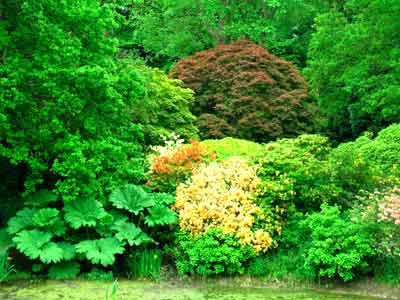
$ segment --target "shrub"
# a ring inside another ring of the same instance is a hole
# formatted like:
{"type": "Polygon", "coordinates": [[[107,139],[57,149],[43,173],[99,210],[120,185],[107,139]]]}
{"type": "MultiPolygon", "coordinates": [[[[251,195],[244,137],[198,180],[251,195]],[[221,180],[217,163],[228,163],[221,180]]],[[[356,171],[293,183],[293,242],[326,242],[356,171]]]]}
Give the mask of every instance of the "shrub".
{"type": "MultiPolygon", "coordinates": [[[[182,87],[182,81],[169,79],[161,70],[149,68],[142,64],[137,63],[131,64],[124,62],[123,66],[127,66],[130,72],[126,72],[121,81],[121,85],[125,87],[129,85],[133,78],[138,78],[143,88],[142,96],[132,105],[131,110],[132,122],[144,125],[145,144],[150,145],[158,145],[162,140],[162,136],[170,135],[173,132],[187,140],[196,139],[198,130],[195,125],[196,117],[189,111],[193,101],[193,91],[182,87]]],[[[139,93],[133,86],[125,92],[128,98],[130,93],[139,93]]]]}
{"type": "Polygon", "coordinates": [[[182,232],[178,233],[176,241],[177,245],[175,252],[177,269],[180,274],[197,274],[202,276],[206,276],[222,274],[240,274],[244,273],[248,262],[255,254],[254,250],[248,246],[242,246],[235,237],[223,233],[220,229],[214,228],[210,228],[204,235],[194,236],[186,232],[182,232]]]}
{"type": "Polygon", "coordinates": [[[307,218],[306,222],[311,232],[311,240],[309,245],[305,251],[305,268],[313,272],[316,277],[323,277],[332,278],[337,276],[346,281],[353,279],[357,274],[368,269],[368,259],[372,257],[374,253],[373,245],[374,241],[374,235],[359,221],[359,217],[351,218],[347,214],[342,214],[337,206],[331,206],[323,205],[320,212],[314,213],[307,218]]]}
{"type": "Polygon", "coordinates": [[[114,264],[117,255],[125,254],[125,250],[156,243],[164,226],[175,224],[177,220],[177,215],[167,207],[174,202],[174,197],[167,194],[153,194],[145,192],[140,186],[129,184],[114,190],[109,197],[109,201],[104,205],[99,201],[93,198],[79,200],[66,203],[61,207],[58,197],[48,191],[42,191],[26,200],[26,207],[9,220],[7,230],[11,236],[14,246],[19,252],[32,261],[44,266],[44,269],[49,268],[49,277],[54,278],[70,278],[76,276],[80,271],[78,261],[86,260],[89,264],[107,267],[114,264]]]}
{"type": "Polygon", "coordinates": [[[200,143],[207,146],[211,152],[215,152],[217,160],[226,160],[233,156],[242,157],[250,161],[251,161],[262,155],[264,153],[263,149],[264,149],[263,145],[250,141],[228,137],[218,140],[205,140],[200,143]]]}
{"type": "Polygon", "coordinates": [[[294,139],[283,139],[276,142],[271,142],[265,146],[264,154],[262,158],[257,161],[258,169],[257,174],[262,180],[262,188],[263,194],[260,198],[264,199],[265,203],[286,208],[294,203],[298,209],[307,211],[318,210],[321,203],[332,201],[338,197],[340,190],[330,178],[330,172],[328,162],[328,155],[331,150],[328,139],[318,135],[302,135],[294,139]]]}
{"type": "Polygon", "coordinates": [[[167,141],[166,146],[152,148],[156,151],[149,156],[150,168],[148,174],[148,180],[147,185],[156,191],[174,193],[179,183],[183,182],[190,177],[195,166],[202,163],[210,161],[214,159],[214,155],[209,151],[207,147],[196,141],[194,141],[190,144],[183,144],[183,140],[178,140],[176,136],[175,141],[167,141]]]}
{"type": "Polygon", "coordinates": [[[279,227],[270,216],[270,212],[262,210],[256,203],[257,191],[260,181],[257,176],[255,168],[249,166],[245,160],[234,157],[226,161],[218,163],[214,162],[208,165],[202,166],[195,170],[190,182],[178,186],[176,195],[176,202],[173,207],[179,213],[180,229],[196,236],[207,233],[210,228],[216,227],[221,229],[223,234],[234,235],[242,246],[252,246],[256,253],[264,252],[274,245],[272,236],[279,227]]]}
{"type": "Polygon", "coordinates": [[[400,87],[399,67],[400,55],[396,42],[396,30],[400,25],[400,20],[397,16],[400,12],[400,5],[398,0],[390,0],[383,2],[379,0],[350,0],[345,2],[343,11],[333,10],[316,18],[315,31],[310,43],[308,69],[305,73],[309,79],[313,90],[317,95],[321,110],[325,112],[327,117],[326,128],[333,137],[340,141],[359,136],[365,130],[376,132],[394,122],[400,122],[400,109],[399,105],[400,87]]]}
{"type": "Polygon", "coordinates": [[[308,87],[306,82],[292,64],[271,54],[264,48],[246,40],[241,40],[228,45],[221,45],[207,51],[203,51],[179,61],[170,72],[170,76],[182,80],[186,86],[194,90],[195,94],[195,101],[192,107],[192,111],[198,118],[198,122],[201,138],[221,138],[229,136],[256,141],[264,142],[281,137],[289,137],[314,130],[315,124],[313,120],[316,112],[315,106],[308,95],[308,87]]]}

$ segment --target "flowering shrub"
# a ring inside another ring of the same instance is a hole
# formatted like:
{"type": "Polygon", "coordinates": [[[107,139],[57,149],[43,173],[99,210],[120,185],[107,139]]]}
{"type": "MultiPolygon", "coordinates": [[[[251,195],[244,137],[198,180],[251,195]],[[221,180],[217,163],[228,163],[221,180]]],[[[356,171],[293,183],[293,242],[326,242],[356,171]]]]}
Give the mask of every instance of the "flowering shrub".
{"type": "Polygon", "coordinates": [[[155,150],[156,154],[149,157],[150,165],[150,170],[148,176],[149,180],[147,185],[160,192],[175,192],[177,185],[189,178],[192,173],[193,168],[198,164],[215,159],[215,155],[208,151],[208,147],[194,140],[191,144],[184,144],[182,139],[172,135],[172,140],[166,141],[165,146],[152,148],[155,150]]]}
{"type": "Polygon", "coordinates": [[[257,253],[266,251],[275,244],[270,234],[274,229],[270,219],[256,203],[256,198],[260,180],[256,174],[256,169],[248,165],[245,159],[233,157],[228,160],[220,163],[213,162],[208,165],[203,165],[193,171],[191,182],[179,185],[176,194],[176,201],[174,208],[179,214],[181,230],[186,231],[196,236],[207,233],[210,228],[221,228],[224,235],[234,235],[242,246],[251,246],[257,253]]]}
{"type": "Polygon", "coordinates": [[[384,199],[385,201],[379,205],[379,218],[380,220],[389,221],[393,221],[396,225],[400,225],[400,188],[396,187],[394,187],[390,193],[385,195],[387,196],[384,199]]]}

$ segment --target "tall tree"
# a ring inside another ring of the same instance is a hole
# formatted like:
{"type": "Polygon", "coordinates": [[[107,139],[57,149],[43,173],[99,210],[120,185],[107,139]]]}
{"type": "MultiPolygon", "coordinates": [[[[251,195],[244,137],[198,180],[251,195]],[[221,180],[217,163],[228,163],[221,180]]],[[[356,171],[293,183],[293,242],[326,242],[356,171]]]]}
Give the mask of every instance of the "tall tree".
{"type": "Polygon", "coordinates": [[[306,73],[311,83],[312,89],[318,98],[320,106],[327,116],[326,128],[329,133],[338,140],[344,140],[357,137],[360,133],[366,130],[376,132],[394,122],[400,121],[400,36],[400,2],[395,0],[382,1],[378,0],[350,0],[344,7],[343,11],[335,11],[322,15],[317,19],[316,32],[313,36],[310,47],[308,66],[306,73]]]}
{"type": "Polygon", "coordinates": [[[125,53],[133,52],[146,58],[149,63],[159,66],[168,67],[177,59],[188,56],[198,51],[208,49],[222,43],[227,43],[241,38],[245,38],[263,45],[277,54],[293,61],[300,66],[304,66],[309,38],[312,28],[313,20],[316,15],[329,9],[332,4],[319,0],[245,0],[201,0],[197,1],[187,0],[176,1],[172,0],[140,0],[124,6],[124,14],[126,18],[125,26],[119,31],[120,44],[125,53]]]}

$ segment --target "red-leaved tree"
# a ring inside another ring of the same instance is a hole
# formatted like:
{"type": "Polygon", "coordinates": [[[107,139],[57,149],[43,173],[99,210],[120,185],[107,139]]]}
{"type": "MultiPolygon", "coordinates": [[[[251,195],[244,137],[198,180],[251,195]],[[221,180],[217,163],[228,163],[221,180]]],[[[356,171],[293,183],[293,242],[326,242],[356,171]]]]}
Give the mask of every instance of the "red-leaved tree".
{"type": "Polygon", "coordinates": [[[192,108],[193,113],[198,116],[198,124],[202,138],[220,138],[229,136],[264,142],[278,138],[296,136],[301,133],[313,132],[315,125],[315,119],[316,107],[308,94],[308,85],[293,64],[275,56],[262,47],[247,40],[240,40],[231,44],[220,45],[210,50],[199,52],[188,58],[180,60],[170,72],[170,76],[182,80],[186,86],[195,91],[195,101],[192,108]]]}

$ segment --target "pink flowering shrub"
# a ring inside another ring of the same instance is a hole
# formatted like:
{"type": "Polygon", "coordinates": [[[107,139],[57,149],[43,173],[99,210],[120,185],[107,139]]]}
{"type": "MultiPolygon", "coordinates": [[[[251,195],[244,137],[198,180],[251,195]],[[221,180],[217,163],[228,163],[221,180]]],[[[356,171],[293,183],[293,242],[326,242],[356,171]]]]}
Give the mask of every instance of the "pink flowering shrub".
{"type": "Polygon", "coordinates": [[[394,187],[391,192],[390,192],[385,195],[384,200],[379,206],[379,212],[378,216],[379,220],[384,221],[391,221],[395,223],[396,225],[400,225],[400,188],[398,187],[394,187]]]}

